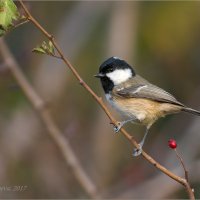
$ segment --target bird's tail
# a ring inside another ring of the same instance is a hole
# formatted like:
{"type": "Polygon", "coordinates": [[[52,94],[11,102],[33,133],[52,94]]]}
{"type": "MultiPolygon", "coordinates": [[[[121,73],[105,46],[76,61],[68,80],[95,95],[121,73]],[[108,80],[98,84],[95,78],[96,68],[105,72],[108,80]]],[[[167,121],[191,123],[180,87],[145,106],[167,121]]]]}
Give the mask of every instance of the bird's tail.
{"type": "Polygon", "coordinates": [[[185,107],[182,109],[182,111],[194,114],[195,115],[199,115],[200,117],[200,111],[195,110],[191,108],[185,107]]]}

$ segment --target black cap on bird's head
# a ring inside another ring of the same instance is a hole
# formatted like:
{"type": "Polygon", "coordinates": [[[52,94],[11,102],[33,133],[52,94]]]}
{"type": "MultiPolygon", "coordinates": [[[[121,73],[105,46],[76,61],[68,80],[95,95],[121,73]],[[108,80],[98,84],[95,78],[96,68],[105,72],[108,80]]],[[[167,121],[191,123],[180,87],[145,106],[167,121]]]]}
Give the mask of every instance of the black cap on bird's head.
{"type": "Polygon", "coordinates": [[[99,74],[95,75],[95,77],[100,78],[104,75],[108,73],[112,72],[118,69],[130,69],[132,73],[133,77],[135,74],[135,73],[132,67],[125,61],[117,57],[111,57],[109,58],[102,63],[99,68],[99,74]]]}
{"type": "Polygon", "coordinates": [[[100,78],[101,80],[101,82],[105,92],[108,93],[114,86],[126,81],[130,78],[136,75],[132,67],[125,61],[117,57],[111,57],[105,61],[100,65],[99,72],[95,77],[100,78]]]}

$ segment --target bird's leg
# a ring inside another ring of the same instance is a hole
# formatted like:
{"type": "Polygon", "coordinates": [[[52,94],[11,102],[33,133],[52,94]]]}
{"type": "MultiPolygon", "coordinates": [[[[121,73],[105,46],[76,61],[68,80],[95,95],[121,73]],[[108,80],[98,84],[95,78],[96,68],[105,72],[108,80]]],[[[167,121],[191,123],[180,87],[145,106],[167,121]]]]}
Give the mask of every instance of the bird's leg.
{"type": "Polygon", "coordinates": [[[139,144],[139,148],[135,148],[133,151],[133,156],[139,156],[142,152],[142,148],[144,144],[146,138],[150,127],[147,127],[144,135],[140,143],[139,144]]]}
{"type": "Polygon", "coordinates": [[[127,123],[135,120],[136,119],[130,118],[132,119],[129,119],[125,121],[117,122],[118,125],[114,125],[114,130],[117,134],[123,126],[127,123]]]}

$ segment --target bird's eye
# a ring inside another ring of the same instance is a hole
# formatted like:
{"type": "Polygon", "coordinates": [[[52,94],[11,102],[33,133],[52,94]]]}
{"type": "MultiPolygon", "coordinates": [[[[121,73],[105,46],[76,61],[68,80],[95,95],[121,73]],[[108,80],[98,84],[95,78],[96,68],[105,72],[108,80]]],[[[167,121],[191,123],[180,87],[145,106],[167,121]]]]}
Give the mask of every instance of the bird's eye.
{"type": "Polygon", "coordinates": [[[115,69],[111,68],[110,67],[109,72],[113,72],[114,70],[115,69]]]}

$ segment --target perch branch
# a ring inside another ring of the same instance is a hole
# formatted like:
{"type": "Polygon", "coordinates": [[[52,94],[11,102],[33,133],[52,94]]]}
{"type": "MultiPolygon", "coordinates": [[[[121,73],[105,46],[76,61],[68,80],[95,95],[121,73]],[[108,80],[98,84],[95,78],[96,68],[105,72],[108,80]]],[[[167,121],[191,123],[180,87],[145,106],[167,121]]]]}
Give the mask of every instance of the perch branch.
{"type": "Polygon", "coordinates": [[[182,158],[178,152],[176,148],[174,149],[176,154],[176,155],[178,158],[183,168],[185,176],[186,181],[189,182],[188,170],[186,168],[182,158]]]}
{"type": "MultiPolygon", "coordinates": [[[[118,123],[115,119],[111,114],[103,102],[101,97],[97,96],[95,92],[85,83],[79,74],[76,70],[64,55],[62,51],[55,40],[53,36],[46,31],[37,20],[33,17],[24,4],[22,0],[19,0],[19,1],[25,12],[27,16],[27,20],[28,18],[36,27],[39,30],[52,42],[55,48],[63,61],[66,65],[72,72],[73,74],[79,82],[92,96],[97,102],[99,105],[104,111],[112,123],[116,125],[118,123]]],[[[185,187],[187,192],[190,199],[194,199],[194,194],[190,185],[185,178],[180,177],[176,175],[157,162],[149,155],[146,152],[142,151],[142,155],[145,159],[159,170],[176,181],[181,184],[185,187]]],[[[129,141],[131,143],[137,148],[139,148],[139,146],[134,137],[129,134],[126,130],[122,128],[121,132],[129,141]]]]}
{"type": "Polygon", "coordinates": [[[9,69],[24,92],[34,107],[38,112],[46,127],[50,136],[51,136],[61,152],[66,162],[70,167],[75,176],[86,192],[92,199],[100,198],[99,197],[97,193],[97,189],[95,185],[89,177],[81,166],[78,159],[72,149],[67,138],[64,137],[62,133],[57,126],[52,118],[48,108],[43,100],[36,92],[32,86],[28,82],[15,59],[5,43],[3,39],[0,39],[0,51],[4,61],[6,65],[9,69]]]}

